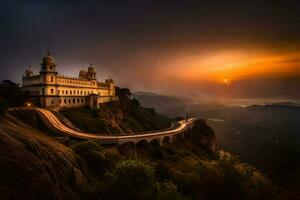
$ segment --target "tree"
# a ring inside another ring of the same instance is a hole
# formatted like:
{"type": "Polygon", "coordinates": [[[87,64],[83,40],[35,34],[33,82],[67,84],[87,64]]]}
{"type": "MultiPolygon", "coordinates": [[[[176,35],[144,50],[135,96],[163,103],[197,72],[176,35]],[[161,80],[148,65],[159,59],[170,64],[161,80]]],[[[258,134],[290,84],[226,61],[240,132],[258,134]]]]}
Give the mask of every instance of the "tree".
{"type": "Polygon", "coordinates": [[[154,171],[153,167],[145,163],[140,160],[125,160],[118,163],[115,167],[113,171],[109,175],[110,179],[112,180],[111,185],[109,189],[105,196],[109,195],[109,198],[114,199],[153,199],[154,195],[154,188],[153,186],[155,182],[154,171]]]}

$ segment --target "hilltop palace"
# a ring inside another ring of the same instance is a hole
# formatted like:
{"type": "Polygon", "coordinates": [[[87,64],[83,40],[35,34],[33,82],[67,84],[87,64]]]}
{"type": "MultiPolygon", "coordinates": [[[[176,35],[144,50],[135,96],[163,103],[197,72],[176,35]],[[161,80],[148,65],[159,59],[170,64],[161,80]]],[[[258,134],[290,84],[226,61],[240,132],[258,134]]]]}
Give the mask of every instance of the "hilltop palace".
{"type": "Polygon", "coordinates": [[[96,78],[95,66],[89,65],[88,70],[82,69],[79,73],[79,77],[73,78],[58,74],[56,70],[55,58],[48,53],[42,60],[41,69],[38,75],[34,75],[30,67],[25,71],[25,75],[23,78],[22,89],[30,94],[32,101],[38,106],[57,109],[67,107],[81,107],[88,106],[92,108],[99,108],[99,104],[119,100],[115,93],[115,85],[113,79],[106,79],[105,82],[98,82],[96,78]]]}

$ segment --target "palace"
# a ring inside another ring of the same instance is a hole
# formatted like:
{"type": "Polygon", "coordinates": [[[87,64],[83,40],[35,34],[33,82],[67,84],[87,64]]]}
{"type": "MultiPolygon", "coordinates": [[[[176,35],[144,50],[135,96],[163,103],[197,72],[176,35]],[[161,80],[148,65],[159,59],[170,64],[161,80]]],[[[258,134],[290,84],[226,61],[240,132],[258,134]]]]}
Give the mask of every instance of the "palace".
{"type": "Polygon", "coordinates": [[[90,65],[87,70],[83,69],[79,71],[79,77],[74,78],[58,74],[56,69],[55,58],[48,53],[42,60],[41,69],[38,75],[34,75],[30,67],[25,71],[25,75],[23,78],[22,89],[30,94],[32,101],[38,106],[58,109],[66,107],[79,107],[88,106],[92,108],[99,108],[100,104],[113,101],[117,101],[118,97],[115,93],[115,82],[111,79],[106,79],[105,82],[98,82],[96,78],[96,71],[94,66],[90,65]]]}

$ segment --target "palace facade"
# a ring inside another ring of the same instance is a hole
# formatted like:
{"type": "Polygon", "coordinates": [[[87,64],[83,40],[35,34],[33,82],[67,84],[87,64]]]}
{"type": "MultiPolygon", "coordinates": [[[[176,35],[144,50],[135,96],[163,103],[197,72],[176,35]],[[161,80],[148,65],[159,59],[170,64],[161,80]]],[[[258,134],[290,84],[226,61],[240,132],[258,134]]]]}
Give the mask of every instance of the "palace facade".
{"type": "Polygon", "coordinates": [[[98,82],[96,78],[96,71],[94,66],[90,65],[87,70],[83,69],[79,71],[79,77],[68,77],[57,73],[57,66],[55,62],[55,58],[48,53],[47,56],[43,57],[41,68],[38,75],[34,75],[30,66],[25,72],[25,76],[23,76],[22,89],[30,94],[32,101],[38,106],[57,109],[67,107],[81,107],[88,106],[92,108],[99,108],[100,104],[113,101],[117,101],[118,99],[115,92],[115,82],[111,79],[106,79],[105,82],[98,82]]]}

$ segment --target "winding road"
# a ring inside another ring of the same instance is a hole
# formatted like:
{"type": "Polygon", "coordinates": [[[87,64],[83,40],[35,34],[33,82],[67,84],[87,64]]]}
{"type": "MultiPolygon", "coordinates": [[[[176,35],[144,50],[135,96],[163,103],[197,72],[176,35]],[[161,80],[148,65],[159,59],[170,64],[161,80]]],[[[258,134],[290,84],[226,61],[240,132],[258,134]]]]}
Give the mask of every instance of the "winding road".
{"type": "Polygon", "coordinates": [[[131,142],[136,143],[140,141],[145,140],[149,142],[156,139],[161,142],[165,137],[170,137],[172,142],[172,136],[183,133],[187,130],[192,127],[194,122],[197,118],[191,118],[187,120],[182,120],[178,122],[179,125],[171,129],[154,132],[139,133],[127,135],[115,135],[95,134],[78,131],[71,128],[67,126],[59,119],[49,110],[42,108],[32,108],[38,111],[41,115],[41,117],[57,130],[62,133],[71,137],[79,138],[84,139],[93,139],[98,140],[102,143],[109,144],[122,144],[127,142],[131,142]]]}

